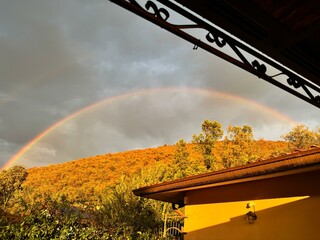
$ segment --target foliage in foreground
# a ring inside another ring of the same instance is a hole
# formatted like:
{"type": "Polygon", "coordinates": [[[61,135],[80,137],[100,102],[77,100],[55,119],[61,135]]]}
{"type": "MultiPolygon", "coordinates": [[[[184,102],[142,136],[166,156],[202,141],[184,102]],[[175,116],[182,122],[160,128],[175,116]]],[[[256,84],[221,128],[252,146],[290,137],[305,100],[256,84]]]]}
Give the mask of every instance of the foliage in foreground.
{"type": "MultiPolygon", "coordinates": [[[[7,205],[0,208],[0,239],[111,239],[161,239],[158,232],[163,223],[163,214],[169,210],[169,205],[163,203],[134,196],[132,190],[143,184],[148,184],[162,180],[166,180],[171,176],[162,165],[158,167],[147,169],[129,178],[124,176],[116,186],[108,188],[102,195],[98,196],[94,204],[84,204],[80,202],[71,202],[63,195],[55,199],[47,195],[38,195],[35,199],[31,200],[28,193],[31,189],[22,189],[18,186],[7,205]]],[[[14,170],[10,173],[16,174],[14,170]]],[[[22,168],[15,168],[21,170],[22,168]]]]}
{"type": "Polygon", "coordinates": [[[9,216],[2,216],[0,223],[0,239],[153,239],[153,234],[152,229],[158,227],[159,222],[155,221],[154,211],[143,205],[145,203],[139,201],[129,202],[113,201],[114,207],[108,202],[103,203],[101,207],[86,209],[82,209],[71,204],[63,198],[58,200],[54,200],[47,198],[45,202],[40,203],[32,207],[36,210],[12,221],[9,216]],[[125,204],[122,211],[115,211],[120,204],[125,204]]]}
{"type": "MultiPolygon", "coordinates": [[[[253,132],[251,126],[228,126],[227,135],[220,141],[223,135],[220,123],[206,120],[203,124],[201,134],[193,136],[193,144],[188,144],[183,140],[179,140],[175,145],[161,148],[161,153],[144,156],[144,159],[153,158],[154,165],[146,166],[146,160],[142,161],[144,168],[136,164],[143,151],[134,151],[140,155],[135,157],[130,153],[125,153],[128,171],[124,172],[121,161],[117,167],[107,165],[98,167],[91,162],[84,163],[93,167],[92,173],[86,168],[80,168],[77,162],[72,162],[72,168],[68,170],[74,178],[70,178],[62,171],[53,172],[62,179],[68,179],[69,183],[54,181],[47,175],[46,184],[52,188],[40,188],[43,183],[43,173],[33,179],[39,185],[25,184],[29,172],[21,166],[16,166],[8,170],[0,172],[0,239],[157,239],[161,239],[158,233],[163,224],[164,215],[172,208],[167,204],[134,196],[131,190],[143,186],[175,179],[214,170],[236,166],[249,163],[259,158],[268,158],[272,154],[287,150],[286,144],[279,142],[269,142],[262,140],[257,141],[253,139],[253,132]],[[92,185],[107,180],[91,175],[102,169],[107,169],[114,173],[116,169],[125,174],[116,179],[117,183],[107,187],[95,189],[92,185]],[[81,176],[91,176],[92,183],[82,181],[81,176]],[[62,192],[61,189],[67,189],[71,184],[73,191],[62,192]],[[75,166],[77,170],[82,169],[84,175],[74,171],[75,166]],[[81,180],[72,182],[74,179],[81,180]],[[128,158],[132,156],[134,160],[128,158]]],[[[283,137],[288,143],[290,147],[305,148],[314,144],[320,144],[320,131],[316,132],[311,131],[304,126],[299,125],[283,137]]],[[[115,155],[107,155],[116,162],[115,155]]]]}

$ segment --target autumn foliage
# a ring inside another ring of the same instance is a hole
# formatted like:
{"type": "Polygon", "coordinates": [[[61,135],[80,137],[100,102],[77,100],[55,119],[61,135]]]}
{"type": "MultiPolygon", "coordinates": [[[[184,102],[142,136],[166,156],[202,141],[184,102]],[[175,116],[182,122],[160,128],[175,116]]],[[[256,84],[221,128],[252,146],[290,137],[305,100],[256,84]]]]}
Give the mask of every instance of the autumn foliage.
{"type": "Polygon", "coordinates": [[[66,163],[28,169],[19,166],[0,172],[0,239],[162,239],[157,231],[163,224],[164,215],[172,210],[170,204],[137,197],[132,194],[132,190],[143,186],[206,172],[237,166],[278,156],[296,148],[305,148],[311,145],[320,144],[320,130],[314,132],[301,125],[297,126],[283,136],[284,141],[278,141],[254,140],[251,126],[229,126],[225,133],[220,123],[205,120],[202,126],[202,132],[193,136],[192,142],[188,143],[181,139],[174,145],[115,153],[95,156],[72,161],[66,163]]]}
{"type": "MultiPolygon", "coordinates": [[[[175,154],[177,149],[176,145],[164,146],[141,150],[134,150],[125,152],[110,154],[100,155],[60,164],[28,169],[28,176],[24,184],[24,188],[32,188],[36,194],[40,194],[45,193],[53,197],[57,197],[63,195],[67,196],[70,201],[85,202],[89,200],[93,200],[96,196],[101,194],[109,187],[113,186],[119,182],[120,176],[131,176],[144,168],[152,167],[158,165],[163,165],[168,169],[173,169],[174,165],[175,154]]],[[[256,158],[265,159],[278,152],[284,152],[287,147],[286,142],[275,142],[260,140],[251,143],[252,153],[256,158]]],[[[186,144],[186,150],[188,153],[188,165],[196,169],[192,172],[189,168],[189,175],[198,173],[206,170],[196,170],[198,168],[204,167],[203,155],[198,150],[196,144],[186,144]]],[[[225,145],[222,141],[217,143],[214,153],[218,162],[222,161],[221,159],[224,152],[225,145]]],[[[224,167],[221,163],[220,169],[224,167]]]]}

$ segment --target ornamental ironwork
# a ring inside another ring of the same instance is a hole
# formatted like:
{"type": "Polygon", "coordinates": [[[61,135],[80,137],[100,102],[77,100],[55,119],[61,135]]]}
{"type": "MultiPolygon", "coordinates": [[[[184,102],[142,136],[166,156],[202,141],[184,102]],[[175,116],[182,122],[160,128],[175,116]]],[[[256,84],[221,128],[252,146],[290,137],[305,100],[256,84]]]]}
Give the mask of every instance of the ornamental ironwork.
{"type": "Polygon", "coordinates": [[[175,3],[167,0],[145,1],[144,6],[140,5],[136,0],[109,0],[112,2],[136,14],[149,21],[186,40],[193,44],[193,49],[197,50],[199,47],[221,58],[274,85],[319,108],[320,108],[320,88],[311,82],[275,61],[259,52],[253,48],[243,43],[212,24],[205,21],[200,18],[195,14],[189,11],[175,3]],[[170,16],[171,12],[183,18],[187,22],[192,22],[187,24],[175,24],[171,22],[170,16]],[[187,31],[189,29],[199,29],[205,32],[203,40],[194,34],[187,31]],[[232,50],[236,57],[221,50],[227,46],[232,50]],[[270,68],[278,73],[270,74],[270,68]],[[248,59],[253,58],[253,60],[248,59]]]}

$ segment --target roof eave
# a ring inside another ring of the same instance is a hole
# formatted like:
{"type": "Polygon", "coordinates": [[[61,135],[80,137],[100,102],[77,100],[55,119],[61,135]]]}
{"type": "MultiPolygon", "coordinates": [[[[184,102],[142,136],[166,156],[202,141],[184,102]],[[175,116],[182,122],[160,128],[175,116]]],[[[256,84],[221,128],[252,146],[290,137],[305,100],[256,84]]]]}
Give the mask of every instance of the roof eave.
{"type": "Polygon", "coordinates": [[[280,176],[289,175],[312,171],[320,170],[320,148],[310,150],[296,153],[255,163],[233,168],[225,169],[220,171],[207,173],[176,180],[153,185],[134,190],[133,193],[138,196],[150,198],[159,199],[159,194],[174,194],[180,192],[184,192],[203,188],[214,187],[252,181],[280,176]],[[157,194],[158,197],[154,198],[157,194]]]}

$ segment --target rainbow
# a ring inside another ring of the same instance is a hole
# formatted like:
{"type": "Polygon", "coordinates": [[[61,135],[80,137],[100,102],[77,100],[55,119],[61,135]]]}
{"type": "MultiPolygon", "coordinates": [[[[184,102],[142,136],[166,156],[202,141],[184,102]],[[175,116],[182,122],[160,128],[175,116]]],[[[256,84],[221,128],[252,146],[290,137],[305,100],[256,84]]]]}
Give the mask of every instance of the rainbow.
{"type": "Polygon", "coordinates": [[[14,155],[7,162],[0,170],[7,169],[14,165],[14,163],[18,161],[20,157],[24,154],[38,142],[43,138],[51,133],[62,125],[70,120],[75,118],[83,114],[86,114],[100,106],[106,104],[110,104],[115,101],[129,98],[133,96],[143,96],[150,95],[163,92],[168,93],[177,93],[181,92],[206,95],[218,97],[223,98],[234,101],[251,106],[254,108],[262,109],[276,118],[280,119],[291,124],[296,124],[295,122],[283,114],[273,109],[266,106],[245,98],[227,93],[219,92],[212,90],[205,89],[199,88],[184,88],[159,88],[145,89],[137,91],[128,92],[123,94],[110,97],[100,100],[73,113],[60,120],[42,132],[30,141],[14,155]]]}

